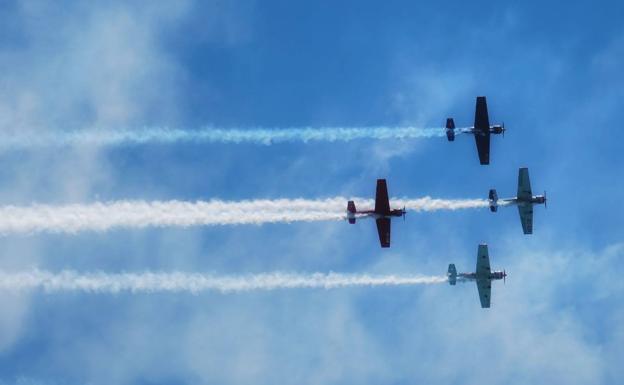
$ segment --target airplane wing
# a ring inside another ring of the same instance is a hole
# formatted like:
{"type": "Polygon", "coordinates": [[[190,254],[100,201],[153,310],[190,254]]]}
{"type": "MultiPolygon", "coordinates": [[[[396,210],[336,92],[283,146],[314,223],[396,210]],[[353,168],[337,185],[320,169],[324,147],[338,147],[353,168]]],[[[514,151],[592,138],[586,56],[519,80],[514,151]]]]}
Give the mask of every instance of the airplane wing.
{"type": "Polygon", "coordinates": [[[523,230],[524,234],[533,234],[533,205],[529,204],[525,205],[518,205],[518,209],[523,230]]]}
{"type": "Polygon", "coordinates": [[[482,308],[490,308],[491,286],[491,281],[489,277],[491,271],[489,257],[488,246],[485,244],[479,244],[478,251],[476,271],[477,278],[476,282],[482,308]]]}
{"type": "Polygon", "coordinates": [[[477,264],[476,268],[476,272],[477,276],[488,276],[488,278],[491,271],[489,258],[488,247],[486,244],[480,244],[478,248],[477,264]]]}
{"type": "Polygon", "coordinates": [[[529,176],[528,168],[524,167],[519,169],[518,180],[518,186],[517,197],[520,199],[532,199],[532,193],[529,176]]]}
{"type": "Polygon", "coordinates": [[[390,246],[391,222],[391,218],[377,218],[376,221],[377,229],[381,246],[383,248],[391,247],[390,246]]]}
{"type": "Polygon", "coordinates": [[[490,137],[489,133],[484,135],[475,133],[475,137],[476,143],[479,159],[481,165],[489,165],[490,145],[490,137]]]}
{"type": "Polygon", "coordinates": [[[478,279],[476,282],[480,299],[482,309],[483,308],[490,308],[491,288],[491,279],[478,279]]]}
{"type": "Polygon", "coordinates": [[[386,181],[385,179],[378,179],[376,187],[375,210],[376,213],[389,213],[390,209],[388,193],[386,181]]]}
{"type": "Polygon", "coordinates": [[[475,129],[475,139],[480,162],[481,165],[489,165],[490,147],[490,127],[486,99],[483,95],[479,97],[477,97],[476,106],[474,127],[475,129]]]}

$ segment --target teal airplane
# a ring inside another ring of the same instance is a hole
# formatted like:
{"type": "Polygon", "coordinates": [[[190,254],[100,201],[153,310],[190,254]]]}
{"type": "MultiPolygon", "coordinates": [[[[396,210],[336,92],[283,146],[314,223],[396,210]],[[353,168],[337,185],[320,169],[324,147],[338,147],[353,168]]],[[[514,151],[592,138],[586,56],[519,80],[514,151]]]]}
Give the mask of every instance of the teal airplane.
{"type": "Polygon", "coordinates": [[[520,218],[524,234],[533,234],[533,205],[538,204],[544,204],[546,208],[546,192],[542,195],[533,196],[530,183],[528,168],[519,168],[517,197],[511,198],[499,199],[495,189],[491,189],[489,192],[489,207],[492,212],[496,212],[499,206],[516,205],[518,208],[520,218]]]}
{"type": "Polygon", "coordinates": [[[478,252],[476,268],[476,272],[472,273],[458,273],[454,264],[449,265],[447,274],[450,285],[455,285],[457,281],[474,281],[476,282],[482,308],[490,308],[491,288],[491,281],[503,279],[504,280],[507,275],[505,271],[491,271],[488,250],[488,246],[485,244],[480,244],[478,248],[478,252]]]}

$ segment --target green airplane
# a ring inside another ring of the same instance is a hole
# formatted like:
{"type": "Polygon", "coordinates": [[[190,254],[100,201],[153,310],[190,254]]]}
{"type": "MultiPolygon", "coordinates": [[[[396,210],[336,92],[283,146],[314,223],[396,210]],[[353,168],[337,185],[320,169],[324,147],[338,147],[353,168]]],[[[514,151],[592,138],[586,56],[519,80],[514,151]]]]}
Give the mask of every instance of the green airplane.
{"type": "Polygon", "coordinates": [[[538,204],[544,204],[546,208],[547,199],[546,194],[533,196],[530,182],[528,168],[519,168],[517,196],[513,198],[509,198],[499,199],[495,189],[490,189],[488,198],[490,210],[495,213],[499,206],[507,206],[516,205],[518,208],[520,218],[524,234],[533,234],[533,205],[538,204]]]}
{"type": "Polygon", "coordinates": [[[477,285],[479,295],[482,308],[490,308],[491,288],[491,281],[503,279],[507,276],[506,271],[491,271],[487,244],[480,244],[478,248],[478,252],[476,268],[476,272],[472,273],[458,273],[454,264],[449,265],[447,274],[450,285],[455,285],[457,281],[463,282],[468,281],[475,281],[477,285]]]}

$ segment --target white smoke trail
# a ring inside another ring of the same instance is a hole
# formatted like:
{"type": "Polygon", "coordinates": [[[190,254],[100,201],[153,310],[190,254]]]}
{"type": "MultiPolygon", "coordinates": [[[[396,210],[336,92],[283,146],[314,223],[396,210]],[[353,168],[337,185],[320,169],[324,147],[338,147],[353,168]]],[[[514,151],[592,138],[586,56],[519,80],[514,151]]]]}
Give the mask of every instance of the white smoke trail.
{"type": "Polygon", "coordinates": [[[26,207],[6,206],[0,208],[0,233],[29,233],[45,231],[73,233],[86,230],[103,231],[120,227],[125,228],[132,227],[137,228],[175,226],[185,227],[194,226],[274,223],[279,222],[314,221],[341,220],[346,216],[343,212],[326,210],[301,209],[295,204],[292,209],[282,208],[272,208],[273,202],[267,207],[251,202],[225,202],[221,201],[195,202],[167,201],[168,202],[120,201],[116,202],[85,204],[75,204],[63,206],[37,205],[26,207]]]}
{"type": "MultiPolygon", "coordinates": [[[[217,225],[254,224],[285,222],[336,221],[346,219],[346,203],[348,199],[343,197],[316,200],[294,199],[231,201],[216,200],[191,202],[177,201],[121,201],[100,203],[60,205],[61,206],[35,204],[30,206],[0,206],[0,234],[17,233],[54,232],[75,233],[81,231],[104,231],[116,228],[132,228],[178,226],[182,227],[217,225]]],[[[487,200],[443,200],[426,197],[421,199],[392,201],[393,205],[416,211],[451,210],[470,208],[487,207],[487,200]]],[[[354,198],[359,209],[371,209],[374,205],[374,201],[354,198]]]]}
{"type": "Polygon", "coordinates": [[[41,147],[83,145],[96,145],[100,146],[184,143],[249,143],[269,145],[274,143],[291,142],[309,142],[313,141],[344,142],[360,139],[404,139],[441,137],[445,135],[445,130],[441,128],[425,128],[408,126],[398,127],[324,127],[276,128],[254,128],[242,129],[238,128],[226,129],[221,128],[183,129],[172,129],[164,127],[147,127],[133,130],[127,129],[112,130],[94,129],[79,131],[67,131],[36,133],[16,133],[3,135],[0,146],[7,148],[41,147]]]}
{"type": "Polygon", "coordinates": [[[117,293],[127,291],[135,293],[174,292],[184,292],[197,293],[209,291],[228,293],[263,290],[308,288],[313,289],[331,289],[362,286],[401,286],[444,283],[448,281],[446,276],[348,274],[332,273],[295,274],[279,272],[253,275],[225,276],[175,272],[171,273],[125,273],[115,274],[97,273],[83,274],[72,271],[64,271],[56,273],[34,270],[29,272],[0,272],[0,289],[5,291],[42,290],[46,292],[75,291],[102,293],[117,293]]]}
{"type": "Polygon", "coordinates": [[[403,206],[407,209],[405,210],[420,211],[454,210],[474,208],[485,208],[489,207],[489,201],[482,199],[456,199],[452,200],[446,199],[435,199],[427,196],[419,199],[396,199],[391,202],[399,208],[403,206]]]}

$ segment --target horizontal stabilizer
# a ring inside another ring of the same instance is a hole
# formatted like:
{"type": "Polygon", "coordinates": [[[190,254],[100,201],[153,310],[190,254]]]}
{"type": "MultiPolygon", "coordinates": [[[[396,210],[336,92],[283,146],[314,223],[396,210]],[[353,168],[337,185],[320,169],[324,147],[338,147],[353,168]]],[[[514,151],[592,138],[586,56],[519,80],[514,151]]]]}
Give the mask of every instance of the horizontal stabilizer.
{"type": "Polygon", "coordinates": [[[449,264],[448,270],[447,274],[450,286],[451,285],[455,285],[456,283],[457,276],[457,272],[456,268],[454,264],[449,264]]]}
{"type": "Polygon", "coordinates": [[[448,118],[446,122],[446,133],[448,141],[454,141],[455,137],[455,130],[454,132],[455,126],[454,121],[452,118],[448,118]]]}
{"type": "Polygon", "coordinates": [[[348,222],[351,224],[355,224],[356,222],[355,213],[356,215],[356,208],[354,202],[355,201],[348,201],[347,209],[348,217],[348,222]]]}
{"type": "Polygon", "coordinates": [[[489,201],[489,205],[491,212],[495,212],[497,211],[498,203],[497,204],[498,198],[497,192],[495,189],[491,189],[490,188],[488,197],[489,201]]]}

